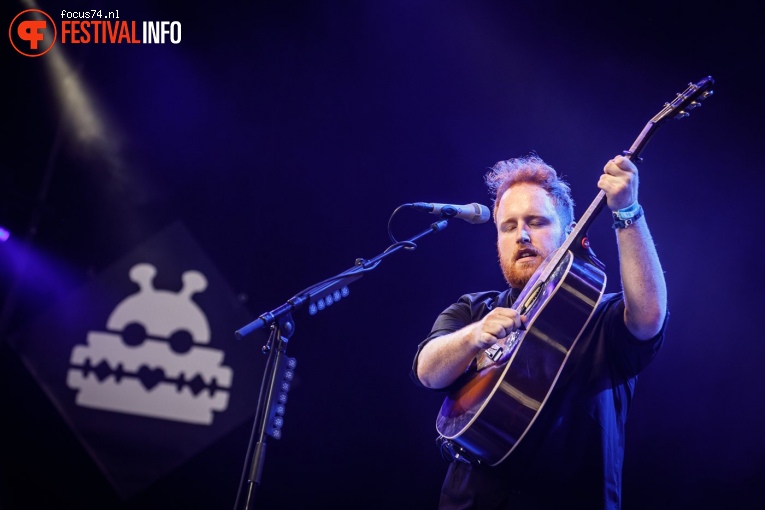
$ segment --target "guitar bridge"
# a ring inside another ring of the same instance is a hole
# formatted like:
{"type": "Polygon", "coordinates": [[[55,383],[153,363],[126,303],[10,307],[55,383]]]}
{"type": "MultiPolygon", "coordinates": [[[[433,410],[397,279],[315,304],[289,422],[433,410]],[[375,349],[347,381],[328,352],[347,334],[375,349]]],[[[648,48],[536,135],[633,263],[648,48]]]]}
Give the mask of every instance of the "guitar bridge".
{"type": "Polygon", "coordinates": [[[504,352],[504,348],[498,344],[495,344],[485,350],[486,356],[494,362],[498,361],[504,352]]]}

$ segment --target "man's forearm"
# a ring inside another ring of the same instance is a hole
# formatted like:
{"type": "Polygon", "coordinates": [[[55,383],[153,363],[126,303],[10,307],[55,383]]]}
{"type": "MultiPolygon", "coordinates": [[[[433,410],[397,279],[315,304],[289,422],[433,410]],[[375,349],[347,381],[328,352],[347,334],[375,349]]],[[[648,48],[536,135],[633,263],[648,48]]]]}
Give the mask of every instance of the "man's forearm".
{"type": "Polygon", "coordinates": [[[619,248],[620,269],[625,302],[625,323],[630,332],[638,338],[646,340],[652,338],[660,331],[665,318],[667,305],[667,291],[664,276],[655,246],[651,237],[645,218],[642,218],[629,227],[617,230],[617,240],[619,248]]]}

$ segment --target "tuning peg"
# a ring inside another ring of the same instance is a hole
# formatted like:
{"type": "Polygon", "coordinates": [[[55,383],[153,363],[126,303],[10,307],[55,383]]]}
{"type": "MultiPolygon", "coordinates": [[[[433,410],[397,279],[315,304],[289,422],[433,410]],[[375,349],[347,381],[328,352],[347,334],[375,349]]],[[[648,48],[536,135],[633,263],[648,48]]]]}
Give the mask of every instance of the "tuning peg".
{"type": "Polygon", "coordinates": [[[707,90],[709,91],[705,91],[700,97],[700,100],[704,100],[708,98],[709,96],[713,95],[714,91],[712,90],[707,90]]]}
{"type": "Polygon", "coordinates": [[[696,108],[701,106],[701,103],[700,103],[696,101],[692,101],[686,108],[688,110],[692,110],[696,108]]]}
{"type": "Polygon", "coordinates": [[[684,111],[680,111],[676,116],[675,114],[675,118],[679,120],[687,117],[691,115],[690,114],[684,111]]]}

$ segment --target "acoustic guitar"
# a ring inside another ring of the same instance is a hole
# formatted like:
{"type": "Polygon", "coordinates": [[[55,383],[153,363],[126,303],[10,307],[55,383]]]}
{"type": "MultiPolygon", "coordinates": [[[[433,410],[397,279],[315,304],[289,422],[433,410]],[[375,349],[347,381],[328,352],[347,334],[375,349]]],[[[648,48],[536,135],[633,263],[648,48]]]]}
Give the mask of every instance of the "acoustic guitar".
{"type": "MultiPolygon", "coordinates": [[[[555,387],[581,334],[589,322],[605,290],[606,278],[602,263],[595,258],[587,238],[588,229],[607,201],[602,189],[558,250],[542,263],[511,307],[528,317],[525,327],[482,352],[477,361],[477,368],[458,389],[451,391],[444,400],[436,420],[440,444],[458,460],[496,465],[505,460],[534,425],[536,419],[555,387]]],[[[625,155],[634,162],[640,161],[639,156],[651,137],[667,119],[685,117],[712,93],[713,77],[707,77],[690,85],[649,121],[625,155]]]]}

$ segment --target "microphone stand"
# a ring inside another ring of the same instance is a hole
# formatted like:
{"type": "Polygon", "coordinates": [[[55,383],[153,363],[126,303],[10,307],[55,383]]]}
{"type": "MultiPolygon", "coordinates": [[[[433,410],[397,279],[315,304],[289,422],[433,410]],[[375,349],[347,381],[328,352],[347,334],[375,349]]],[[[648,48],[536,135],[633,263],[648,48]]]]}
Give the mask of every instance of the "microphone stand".
{"type": "Polygon", "coordinates": [[[296,360],[286,357],[287,344],[295,329],[291,313],[307,305],[311,316],[349,294],[348,285],[379,265],[383,258],[402,249],[416,249],[415,241],[430,233],[443,230],[448,224],[448,218],[442,219],[434,223],[426,230],[405,241],[396,242],[371,260],[357,259],[354,266],[345,271],[311,286],[297,294],[282,305],[261,315],[255,320],[235,332],[236,339],[241,339],[264,326],[270,326],[271,331],[267,344],[262,349],[268,356],[259,395],[249,443],[234,509],[240,509],[240,500],[244,494],[244,504],[241,508],[248,510],[253,508],[255,492],[260,485],[266,450],[266,435],[279,439],[281,435],[282,418],[286,397],[296,360]],[[284,390],[277,395],[275,389],[284,390]]]}

